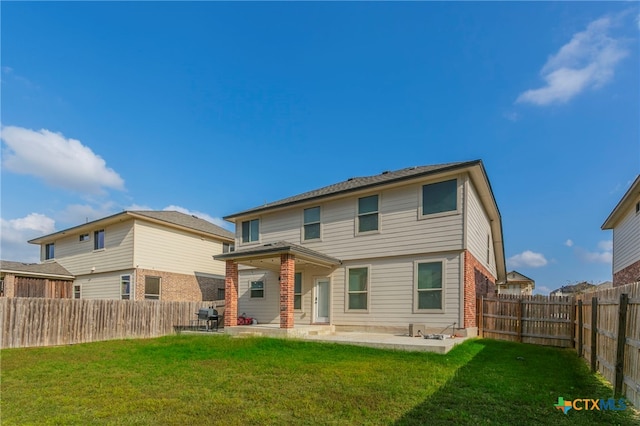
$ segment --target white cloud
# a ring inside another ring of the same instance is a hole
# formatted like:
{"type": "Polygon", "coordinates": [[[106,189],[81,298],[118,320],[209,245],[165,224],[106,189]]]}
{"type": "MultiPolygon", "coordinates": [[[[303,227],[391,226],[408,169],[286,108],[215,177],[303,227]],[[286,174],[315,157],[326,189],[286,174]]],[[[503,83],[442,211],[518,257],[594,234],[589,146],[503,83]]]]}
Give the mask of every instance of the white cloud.
{"type": "Polygon", "coordinates": [[[196,211],[191,211],[183,207],[174,205],[169,205],[162,210],[167,211],[177,211],[182,213],[196,216],[201,219],[203,219],[226,229],[231,229],[233,225],[221,218],[211,216],[205,213],[200,212],[196,211]]]}
{"type": "Polygon", "coordinates": [[[566,246],[568,247],[572,247],[574,243],[573,242],[571,239],[567,239],[565,243],[566,246]]]}
{"type": "Polygon", "coordinates": [[[0,246],[2,259],[9,260],[31,262],[35,262],[39,261],[39,247],[36,245],[28,244],[27,241],[34,238],[51,233],[55,231],[55,221],[45,215],[37,213],[32,213],[22,218],[6,220],[0,217],[0,246]]]}
{"type": "Polygon", "coordinates": [[[509,265],[509,269],[513,268],[522,267],[540,267],[545,266],[548,262],[542,253],[537,253],[527,250],[519,254],[513,256],[506,260],[509,265]]]}
{"type": "Polygon", "coordinates": [[[584,262],[589,263],[598,263],[611,264],[613,256],[612,257],[613,244],[612,240],[605,240],[601,241],[597,244],[598,250],[592,251],[587,250],[581,247],[576,247],[575,252],[578,258],[584,262]]]}
{"type": "Polygon", "coordinates": [[[542,106],[554,103],[565,103],[582,92],[590,88],[598,88],[610,81],[614,74],[614,70],[619,61],[628,55],[628,51],[623,45],[622,41],[611,37],[608,32],[614,24],[614,20],[609,17],[603,17],[590,23],[584,31],[576,33],[568,43],[561,47],[557,53],[549,58],[540,73],[547,84],[541,88],[528,90],[519,95],[516,102],[529,103],[542,106]]]}
{"type": "Polygon", "coordinates": [[[110,188],[120,190],[124,190],[124,181],[114,170],[106,166],[106,162],[78,140],[65,138],[62,134],[43,129],[38,131],[12,126],[2,127],[1,137],[8,148],[3,153],[2,166],[7,170],[15,173],[32,175],[42,179],[47,183],[51,185],[84,193],[97,194],[104,192],[102,188],[110,188]]]}

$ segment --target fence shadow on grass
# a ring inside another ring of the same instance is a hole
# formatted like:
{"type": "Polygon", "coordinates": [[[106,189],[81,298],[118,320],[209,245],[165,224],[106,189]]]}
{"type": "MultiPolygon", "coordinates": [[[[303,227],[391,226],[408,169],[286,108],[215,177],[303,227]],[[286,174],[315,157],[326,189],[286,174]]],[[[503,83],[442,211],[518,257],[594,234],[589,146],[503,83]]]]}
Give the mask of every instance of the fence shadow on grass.
{"type": "Polygon", "coordinates": [[[572,350],[501,341],[483,339],[476,342],[484,348],[465,365],[456,371],[455,375],[439,390],[409,411],[396,421],[395,425],[421,425],[536,424],[606,424],[637,425],[639,418],[634,418],[633,410],[617,411],[574,411],[565,415],[554,407],[560,397],[569,400],[581,398],[612,398],[612,390],[600,381],[576,355],[572,350]]]}

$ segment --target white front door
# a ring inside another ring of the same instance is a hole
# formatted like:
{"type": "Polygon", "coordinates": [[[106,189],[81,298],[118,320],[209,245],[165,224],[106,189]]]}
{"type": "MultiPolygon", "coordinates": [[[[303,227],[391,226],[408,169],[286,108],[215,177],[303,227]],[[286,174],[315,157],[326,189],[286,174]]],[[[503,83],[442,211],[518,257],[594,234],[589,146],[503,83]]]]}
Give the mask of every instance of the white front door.
{"type": "Polygon", "coordinates": [[[328,278],[315,278],[314,294],[314,323],[329,323],[329,314],[330,282],[328,278]]]}

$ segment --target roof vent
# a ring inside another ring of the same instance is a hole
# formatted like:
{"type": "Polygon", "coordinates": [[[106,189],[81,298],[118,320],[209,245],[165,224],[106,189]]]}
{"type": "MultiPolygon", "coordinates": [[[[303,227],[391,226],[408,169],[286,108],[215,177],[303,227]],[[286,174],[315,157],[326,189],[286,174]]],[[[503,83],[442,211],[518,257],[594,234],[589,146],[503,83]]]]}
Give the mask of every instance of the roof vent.
{"type": "Polygon", "coordinates": [[[385,171],[384,171],[380,174],[385,175],[391,172],[387,170],[385,171]]]}
{"type": "Polygon", "coordinates": [[[351,177],[346,180],[348,181],[353,181],[354,179],[355,178],[351,177]]]}

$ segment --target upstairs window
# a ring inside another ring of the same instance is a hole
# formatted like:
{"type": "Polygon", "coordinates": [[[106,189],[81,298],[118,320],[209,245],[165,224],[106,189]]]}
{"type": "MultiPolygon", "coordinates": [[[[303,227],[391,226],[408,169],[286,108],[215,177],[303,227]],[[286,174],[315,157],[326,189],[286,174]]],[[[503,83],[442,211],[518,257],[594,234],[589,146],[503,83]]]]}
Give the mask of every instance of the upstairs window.
{"type": "Polygon", "coordinates": [[[233,252],[234,250],[234,245],[232,244],[223,242],[222,245],[222,252],[225,253],[233,252]]]}
{"type": "Polygon", "coordinates": [[[74,287],[73,299],[81,299],[81,285],[75,284],[74,287]]]}
{"type": "Polygon", "coordinates": [[[54,251],[55,246],[54,243],[50,243],[45,245],[45,260],[53,259],[54,258],[55,250],[54,251]]]}
{"type": "Polygon", "coordinates": [[[83,233],[85,234],[80,234],[79,239],[80,243],[81,242],[89,241],[89,234],[87,233],[83,233]]]}
{"type": "Polygon", "coordinates": [[[379,214],[379,199],[378,195],[371,195],[373,196],[363,197],[358,199],[358,233],[377,231],[379,228],[378,212],[379,214]]]}
{"type": "Polygon", "coordinates": [[[312,208],[308,208],[304,210],[304,240],[311,240],[320,238],[320,207],[314,207],[312,208]]]}
{"type": "Polygon", "coordinates": [[[104,229],[93,232],[95,233],[94,234],[94,250],[104,249],[104,241],[105,233],[104,229]]]}
{"type": "Polygon", "coordinates": [[[242,242],[246,243],[249,242],[255,242],[259,241],[259,219],[253,219],[255,220],[246,221],[242,222],[242,242]]]}
{"type": "Polygon", "coordinates": [[[454,179],[422,186],[422,216],[427,215],[446,212],[455,211],[457,210],[457,180],[454,179]]]}

